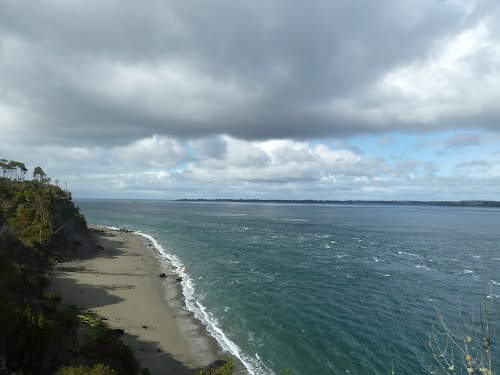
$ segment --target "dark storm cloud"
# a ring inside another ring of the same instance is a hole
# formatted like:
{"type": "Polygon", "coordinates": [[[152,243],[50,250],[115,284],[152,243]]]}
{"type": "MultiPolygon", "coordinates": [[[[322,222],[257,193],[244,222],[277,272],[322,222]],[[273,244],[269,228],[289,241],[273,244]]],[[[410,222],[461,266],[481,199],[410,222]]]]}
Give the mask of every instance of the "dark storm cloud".
{"type": "MultiPolygon", "coordinates": [[[[34,3],[4,0],[0,4],[0,116],[9,116],[19,133],[72,143],[121,144],[156,134],[187,138],[225,134],[248,139],[286,138],[306,138],[390,130],[413,131],[422,127],[418,120],[411,124],[396,117],[371,117],[365,113],[383,112],[374,86],[387,72],[423,59],[434,51],[436,41],[450,38],[464,28],[471,27],[495,10],[487,7],[491,2],[480,2],[478,8],[465,11],[459,3],[430,0],[416,1],[334,1],[321,0],[309,2],[271,1],[148,1],[137,2],[109,1],[62,2],[42,1],[34,3]]],[[[425,127],[451,126],[430,121],[425,127]]]]}

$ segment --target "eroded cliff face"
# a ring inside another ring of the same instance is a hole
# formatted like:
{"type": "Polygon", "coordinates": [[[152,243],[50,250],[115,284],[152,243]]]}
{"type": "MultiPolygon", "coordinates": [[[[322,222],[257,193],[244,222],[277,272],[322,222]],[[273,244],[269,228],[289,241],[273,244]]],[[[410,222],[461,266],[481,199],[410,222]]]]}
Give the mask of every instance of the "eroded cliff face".
{"type": "Polygon", "coordinates": [[[53,251],[57,252],[60,260],[67,260],[77,258],[84,258],[90,256],[95,252],[97,245],[93,237],[91,236],[85,219],[71,200],[70,198],[61,198],[54,200],[52,209],[54,234],[51,244],[53,251]]]}

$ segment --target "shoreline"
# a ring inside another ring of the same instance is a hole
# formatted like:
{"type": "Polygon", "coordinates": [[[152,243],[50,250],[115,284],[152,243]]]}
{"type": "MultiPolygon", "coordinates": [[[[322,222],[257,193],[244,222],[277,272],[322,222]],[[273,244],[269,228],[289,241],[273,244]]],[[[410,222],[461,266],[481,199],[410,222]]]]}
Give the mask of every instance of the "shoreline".
{"type": "MultiPolygon", "coordinates": [[[[223,351],[215,338],[207,331],[207,327],[186,308],[186,301],[174,265],[164,260],[158,248],[143,233],[129,232],[121,232],[115,229],[92,225],[88,225],[99,246],[98,252],[87,258],[58,264],[52,271],[50,290],[62,294],[64,304],[95,312],[106,320],[111,328],[124,329],[123,341],[131,347],[142,368],[149,368],[152,374],[174,373],[179,374],[199,374],[199,368],[216,365],[229,358],[232,354],[223,351]],[[160,278],[160,273],[165,273],[166,277],[160,278]]],[[[247,370],[235,357],[235,374],[247,370]]]]}

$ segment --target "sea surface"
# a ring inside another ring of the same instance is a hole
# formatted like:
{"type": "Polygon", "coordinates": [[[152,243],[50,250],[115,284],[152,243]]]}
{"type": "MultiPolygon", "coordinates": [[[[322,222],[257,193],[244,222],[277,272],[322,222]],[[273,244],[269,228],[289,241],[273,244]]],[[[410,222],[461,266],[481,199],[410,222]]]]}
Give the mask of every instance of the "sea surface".
{"type": "MultiPolygon", "coordinates": [[[[183,286],[189,307],[224,348],[240,358],[253,374],[285,374],[288,368],[295,374],[425,374],[434,361],[427,343],[433,326],[440,328],[439,314],[451,329],[464,328],[471,319],[477,322],[486,309],[492,309],[492,325],[500,321],[500,209],[372,205],[341,205],[151,201],[143,200],[76,200],[88,223],[133,229],[152,236],[183,276],[183,286]]],[[[494,355],[498,357],[494,339],[494,355]]]]}

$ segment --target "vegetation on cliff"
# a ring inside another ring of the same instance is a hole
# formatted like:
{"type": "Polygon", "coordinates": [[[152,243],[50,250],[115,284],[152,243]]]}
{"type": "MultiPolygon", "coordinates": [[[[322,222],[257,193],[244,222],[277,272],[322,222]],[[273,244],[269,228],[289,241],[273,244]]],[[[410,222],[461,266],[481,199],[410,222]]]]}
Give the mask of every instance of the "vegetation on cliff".
{"type": "Polygon", "coordinates": [[[0,292],[2,299],[0,306],[0,374],[51,374],[55,372],[59,374],[137,374],[138,365],[129,347],[122,343],[118,336],[97,317],[60,304],[61,297],[47,292],[48,278],[47,273],[52,262],[90,255],[97,247],[87,227],[86,221],[72,202],[71,194],[52,184],[40,167],[35,168],[32,181],[24,181],[27,170],[23,163],[1,159],[0,166],[0,292]]]}

